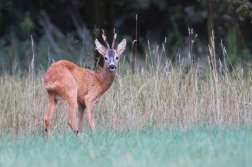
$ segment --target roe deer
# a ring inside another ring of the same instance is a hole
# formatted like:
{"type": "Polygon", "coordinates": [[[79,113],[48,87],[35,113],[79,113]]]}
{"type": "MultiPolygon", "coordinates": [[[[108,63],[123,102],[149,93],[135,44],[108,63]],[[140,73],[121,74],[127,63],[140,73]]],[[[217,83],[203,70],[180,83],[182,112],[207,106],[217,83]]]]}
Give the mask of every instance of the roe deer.
{"type": "Polygon", "coordinates": [[[104,57],[104,65],[102,70],[96,72],[86,69],[82,68],[71,62],[65,60],[61,60],[56,62],[51,65],[45,75],[44,83],[48,94],[48,105],[47,110],[45,116],[45,129],[47,133],[48,138],[50,134],[50,126],[53,113],[58,100],[62,99],[67,101],[69,106],[69,118],[68,123],[71,128],[77,135],[82,131],[83,125],[83,117],[85,108],[87,109],[88,119],[90,129],[93,133],[95,129],[94,115],[93,111],[95,103],[97,103],[102,95],[109,89],[112,84],[116,74],[116,70],[118,63],[119,57],[125,49],[126,45],[126,40],[124,39],[119,43],[117,49],[114,49],[114,45],[116,38],[117,34],[115,32],[113,39],[112,45],[111,49],[105,37],[104,30],[102,36],[107,46],[106,49],[96,38],[95,43],[96,48],[100,54],[104,57]],[[76,121],[76,110],[78,106],[78,117],[79,123],[77,128],[76,121]]]}

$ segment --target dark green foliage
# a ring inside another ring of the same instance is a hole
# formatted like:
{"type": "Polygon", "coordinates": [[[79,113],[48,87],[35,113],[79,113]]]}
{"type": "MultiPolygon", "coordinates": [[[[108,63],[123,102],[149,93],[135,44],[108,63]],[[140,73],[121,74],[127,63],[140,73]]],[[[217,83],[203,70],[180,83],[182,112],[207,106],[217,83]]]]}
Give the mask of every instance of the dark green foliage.
{"type": "MultiPolygon", "coordinates": [[[[111,0],[105,1],[100,0],[90,1],[84,1],[66,0],[62,1],[54,0],[39,0],[35,1],[25,0],[20,1],[14,0],[1,0],[0,5],[0,65],[1,73],[13,73],[13,62],[17,62],[17,67],[23,71],[27,71],[31,60],[31,46],[30,37],[33,36],[35,43],[35,68],[41,67],[46,68],[51,60],[66,59],[73,61],[82,66],[92,66],[97,65],[102,66],[102,60],[98,54],[94,50],[93,41],[96,37],[102,42],[101,33],[101,28],[105,30],[109,43],[111,43],[113,35],[113,30],[115,27],[119,40],[125,37],[128,43],[127,48],[128,52],[132,50],[132,43],[136,38],[135,34],[137,30],[137,53],[137,58],[143,58],[148,51],[154,51],[159,45],[159,49],[164,47],[166,51],[165,56],[173,60],[180,55],[185,58],[188,54],[188,28],[192,28],[198,36],[195,42],[192,53],[196,58],[201,57],[206,57],[208,51],[207,26],[207,20],[208,16],[206,0],[200,1],[191,0],[185,1],[169,1],[161,0],[157,1],[153,0],[141,1],[128,0],[120,1],[111,0]],[[136,31],[136,14],[138,14],[137,27],[136,31]]],[[[222,50],[220,46],[221,39],[226,47],[228,53],[232,58],[234,63],[243,61],[250,62],[251,58],[252,34],[251,27],[252,5],[250,1],[246,0],[213,0],[213,16],[216,52],[216,58],[223,59],[222,50]],[[236,42],[230,41],[230,37],[235,37],[236,42]],[[233,46],[236,50],[235,54],[233,51],[233,46]]],[[[131,62],[129,53],[126,61],[131,62]]]]}

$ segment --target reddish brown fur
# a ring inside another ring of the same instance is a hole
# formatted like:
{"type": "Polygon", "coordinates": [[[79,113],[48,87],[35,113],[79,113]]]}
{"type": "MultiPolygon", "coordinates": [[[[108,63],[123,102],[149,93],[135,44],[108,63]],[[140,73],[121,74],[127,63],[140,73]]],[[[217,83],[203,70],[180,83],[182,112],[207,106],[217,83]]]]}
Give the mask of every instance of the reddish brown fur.
{"type": "MultiPolygon", "coordinates": [[[[90,128],[92,132],[95,130],[95,126],[93,109],[95,104],[99,101],[100,97],[109,89],[112,84],[116,74],[116,70],[110,70],[106,61],[103,69],[97,72],[91,71],[87,69],[82,68],[71,62],[65,60],[61,60],[52,64],[46,73],[44,81],[46,89],[48,93],[48,105],[45,117],[45,124],[48,137],[50,133],[50,126],[53,113],[58,100],[62,99],[67,101],[69,105],[69,118],[68,123],[71,128],[77,133],[82,131],[83,121],[83,116],[85,108],[87,108],[88,119],[90,128]],[[76,121],[76,110],[78,106],[78,113],[79,123],[77,128],[76,121]]],[[[124,45],[119,44],[116,52],[119,57],[124,50],[127,42],[123,39],[124,45]]],[[[107,49],[105,49],[98,41],[97,48],[98,50],[105,58],[107,49]]]]}

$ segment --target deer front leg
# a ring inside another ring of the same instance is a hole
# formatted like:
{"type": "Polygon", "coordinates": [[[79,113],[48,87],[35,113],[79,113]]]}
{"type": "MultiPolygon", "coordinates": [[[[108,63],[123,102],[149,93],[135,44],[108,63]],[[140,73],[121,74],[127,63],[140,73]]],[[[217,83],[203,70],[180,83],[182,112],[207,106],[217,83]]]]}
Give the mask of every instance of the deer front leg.
{"type": "Polygon", "coordinates": [[[92,133],[94,133],[95,128],[94,113],[93,111],[94,105],[96,103],[92,102],[88,102],[90,101],[86,102],[87,113],[88,117],[89,126],[92,133]]]}
{"type": "Polygon", "coordinates": [[[78,121],[79,124],[78,125],[79,133],[81,133],[83,128],[84,116],[85,105],[79,104],[78,113],[78,119],[79,123],[78,121]]]}

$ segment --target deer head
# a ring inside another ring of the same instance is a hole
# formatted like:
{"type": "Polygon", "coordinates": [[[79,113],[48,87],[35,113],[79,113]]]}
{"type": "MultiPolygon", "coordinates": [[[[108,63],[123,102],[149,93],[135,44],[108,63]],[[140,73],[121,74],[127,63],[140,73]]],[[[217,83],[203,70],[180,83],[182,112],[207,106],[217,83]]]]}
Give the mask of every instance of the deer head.
{"type": "Polygon", "coordinates": [[[113,40],[111,47],[109,45],[106,39],[106,37],[104,32],[102,29],[103,33],[102,36],[104,41],[107,46],[106,49],[96,38],[95,42],[96,48],[100,54],[104,57],[104,67],[110,68],[108,69],[112,71],[113,71],[117,68],[120,55],[122,54],[126,47],[126,40],[124,39],[119,43],[116,50],[114,49],[114,45],[117,35],[114,31],[114,35],[113,40]]]}

